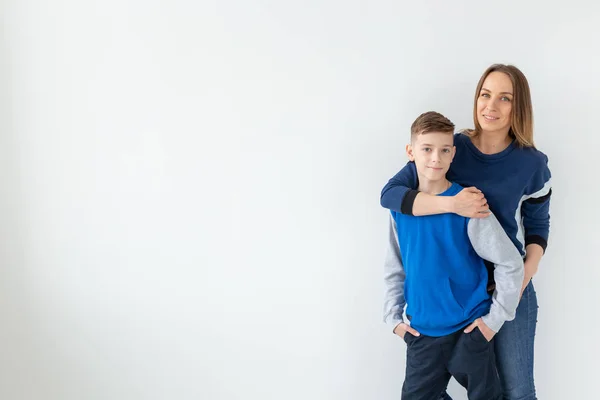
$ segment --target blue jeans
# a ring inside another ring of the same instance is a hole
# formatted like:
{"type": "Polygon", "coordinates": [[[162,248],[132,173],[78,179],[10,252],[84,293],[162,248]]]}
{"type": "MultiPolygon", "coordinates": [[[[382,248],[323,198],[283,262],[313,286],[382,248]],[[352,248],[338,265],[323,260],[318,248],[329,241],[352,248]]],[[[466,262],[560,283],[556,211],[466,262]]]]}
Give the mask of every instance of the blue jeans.
{"type": "MultiPolygon", "coordinates": [[[[505,323],[494,339],[495,341],[496,361],[503,393],[503,399],[508,400],[537,400],[534,382],[534,340],[537,321],[538,309],[537,296],[531,281],[524,292],[516,312],[515,320],[505,323]]],[[[453,400],[445,392],[439,400],[453,400]]]]}

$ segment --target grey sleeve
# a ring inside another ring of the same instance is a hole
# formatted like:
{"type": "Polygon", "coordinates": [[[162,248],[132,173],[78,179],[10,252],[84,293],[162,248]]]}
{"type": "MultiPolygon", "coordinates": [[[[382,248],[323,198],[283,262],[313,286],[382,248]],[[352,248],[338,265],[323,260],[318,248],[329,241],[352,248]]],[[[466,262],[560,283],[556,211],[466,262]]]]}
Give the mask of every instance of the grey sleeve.
{"type": "Polygon", "coordinates": [[[384,322],[390,326],[393,331],[398,324],[403,322],[403,315],[405,303],[404,292],[405,273],[402,262],[397,233],[396,222],[390,213],[389,230],[387,244],[387,251],[384,266],[384,281],[385,285],[384,304],[384,322]]]}
{"type": "Polygon", "coordinates": [[[520,292],[524,277],[524,269],[522,256],[510,239],[494,215],[492,214],[485,218],[479,219],[470,219],[468,223],[468,234],[473,247],[480,257],[494,263],[494,276],[496,287],[492,296],[492,303],[489,314],[482,317],[485,324],[495,332],[499,331],[504,322],[514,320],[520,296],[520,292]]]}

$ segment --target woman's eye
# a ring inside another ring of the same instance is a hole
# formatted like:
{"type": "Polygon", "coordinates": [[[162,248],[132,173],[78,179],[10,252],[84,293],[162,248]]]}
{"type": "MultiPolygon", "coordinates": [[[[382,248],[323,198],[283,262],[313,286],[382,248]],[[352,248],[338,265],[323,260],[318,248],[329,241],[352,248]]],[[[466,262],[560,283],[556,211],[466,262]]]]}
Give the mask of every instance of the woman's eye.
{"type": "Polygon", "coordinates": [[[487,93],[483,93],[482,92],[481,97],[485,97],[488,98],[489,96],[489,94],[487,93]]]}
{"type": "Polygon", "coordinates": [[[508,97],[504,96],[501,98],[503,101],[510,101],[512,100],[508,97]]]}

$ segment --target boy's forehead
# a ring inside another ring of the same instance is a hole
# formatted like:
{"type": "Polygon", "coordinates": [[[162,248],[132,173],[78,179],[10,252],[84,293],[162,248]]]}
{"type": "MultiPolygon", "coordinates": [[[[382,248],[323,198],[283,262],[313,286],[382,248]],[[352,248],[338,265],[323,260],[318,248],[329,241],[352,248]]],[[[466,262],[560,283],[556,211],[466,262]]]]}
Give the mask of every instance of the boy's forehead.
{"type": "Polygon", "coordinates": [[[436,132],[430,132],[428,133],[424,133],[416,135],[414,139],[415,144],[428,144],[444,146],[448,145],[453,146],[454,139],[454,135],[452,133],[436,132]]]}

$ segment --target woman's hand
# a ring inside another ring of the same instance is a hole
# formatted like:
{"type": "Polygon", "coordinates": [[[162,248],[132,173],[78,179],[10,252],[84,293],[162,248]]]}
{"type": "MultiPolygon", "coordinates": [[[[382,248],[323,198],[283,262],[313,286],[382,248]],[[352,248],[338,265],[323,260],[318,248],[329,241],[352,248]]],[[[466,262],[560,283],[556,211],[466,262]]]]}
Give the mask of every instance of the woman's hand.
{"type": "Polygon", "coordinates": [[[471,187],[462,189],[459,193],[452,197],[451,212],[467,218],[486,218],[489,214],[489,205],[488,205],[484,195],[480,190],[475,187],[471,187]]]}
{"type": "Polygon", "coordinates": [[[475,328],[478,328],[489,343],[492,340],[496,333],[491,329],[483,322],[482,318],[478,318],[472,323],[464,330],[464,333],[468,333],[472,332],[475,328]]]}
{"type": "Polygon", "coordinates": [[[407,331],[408,332],[410,333],[414,336],[420,336],[420,333],[405,323],[399,323],[395,328],[393,332],[402,338],[404,338],[404,337],[407,331]]]}

